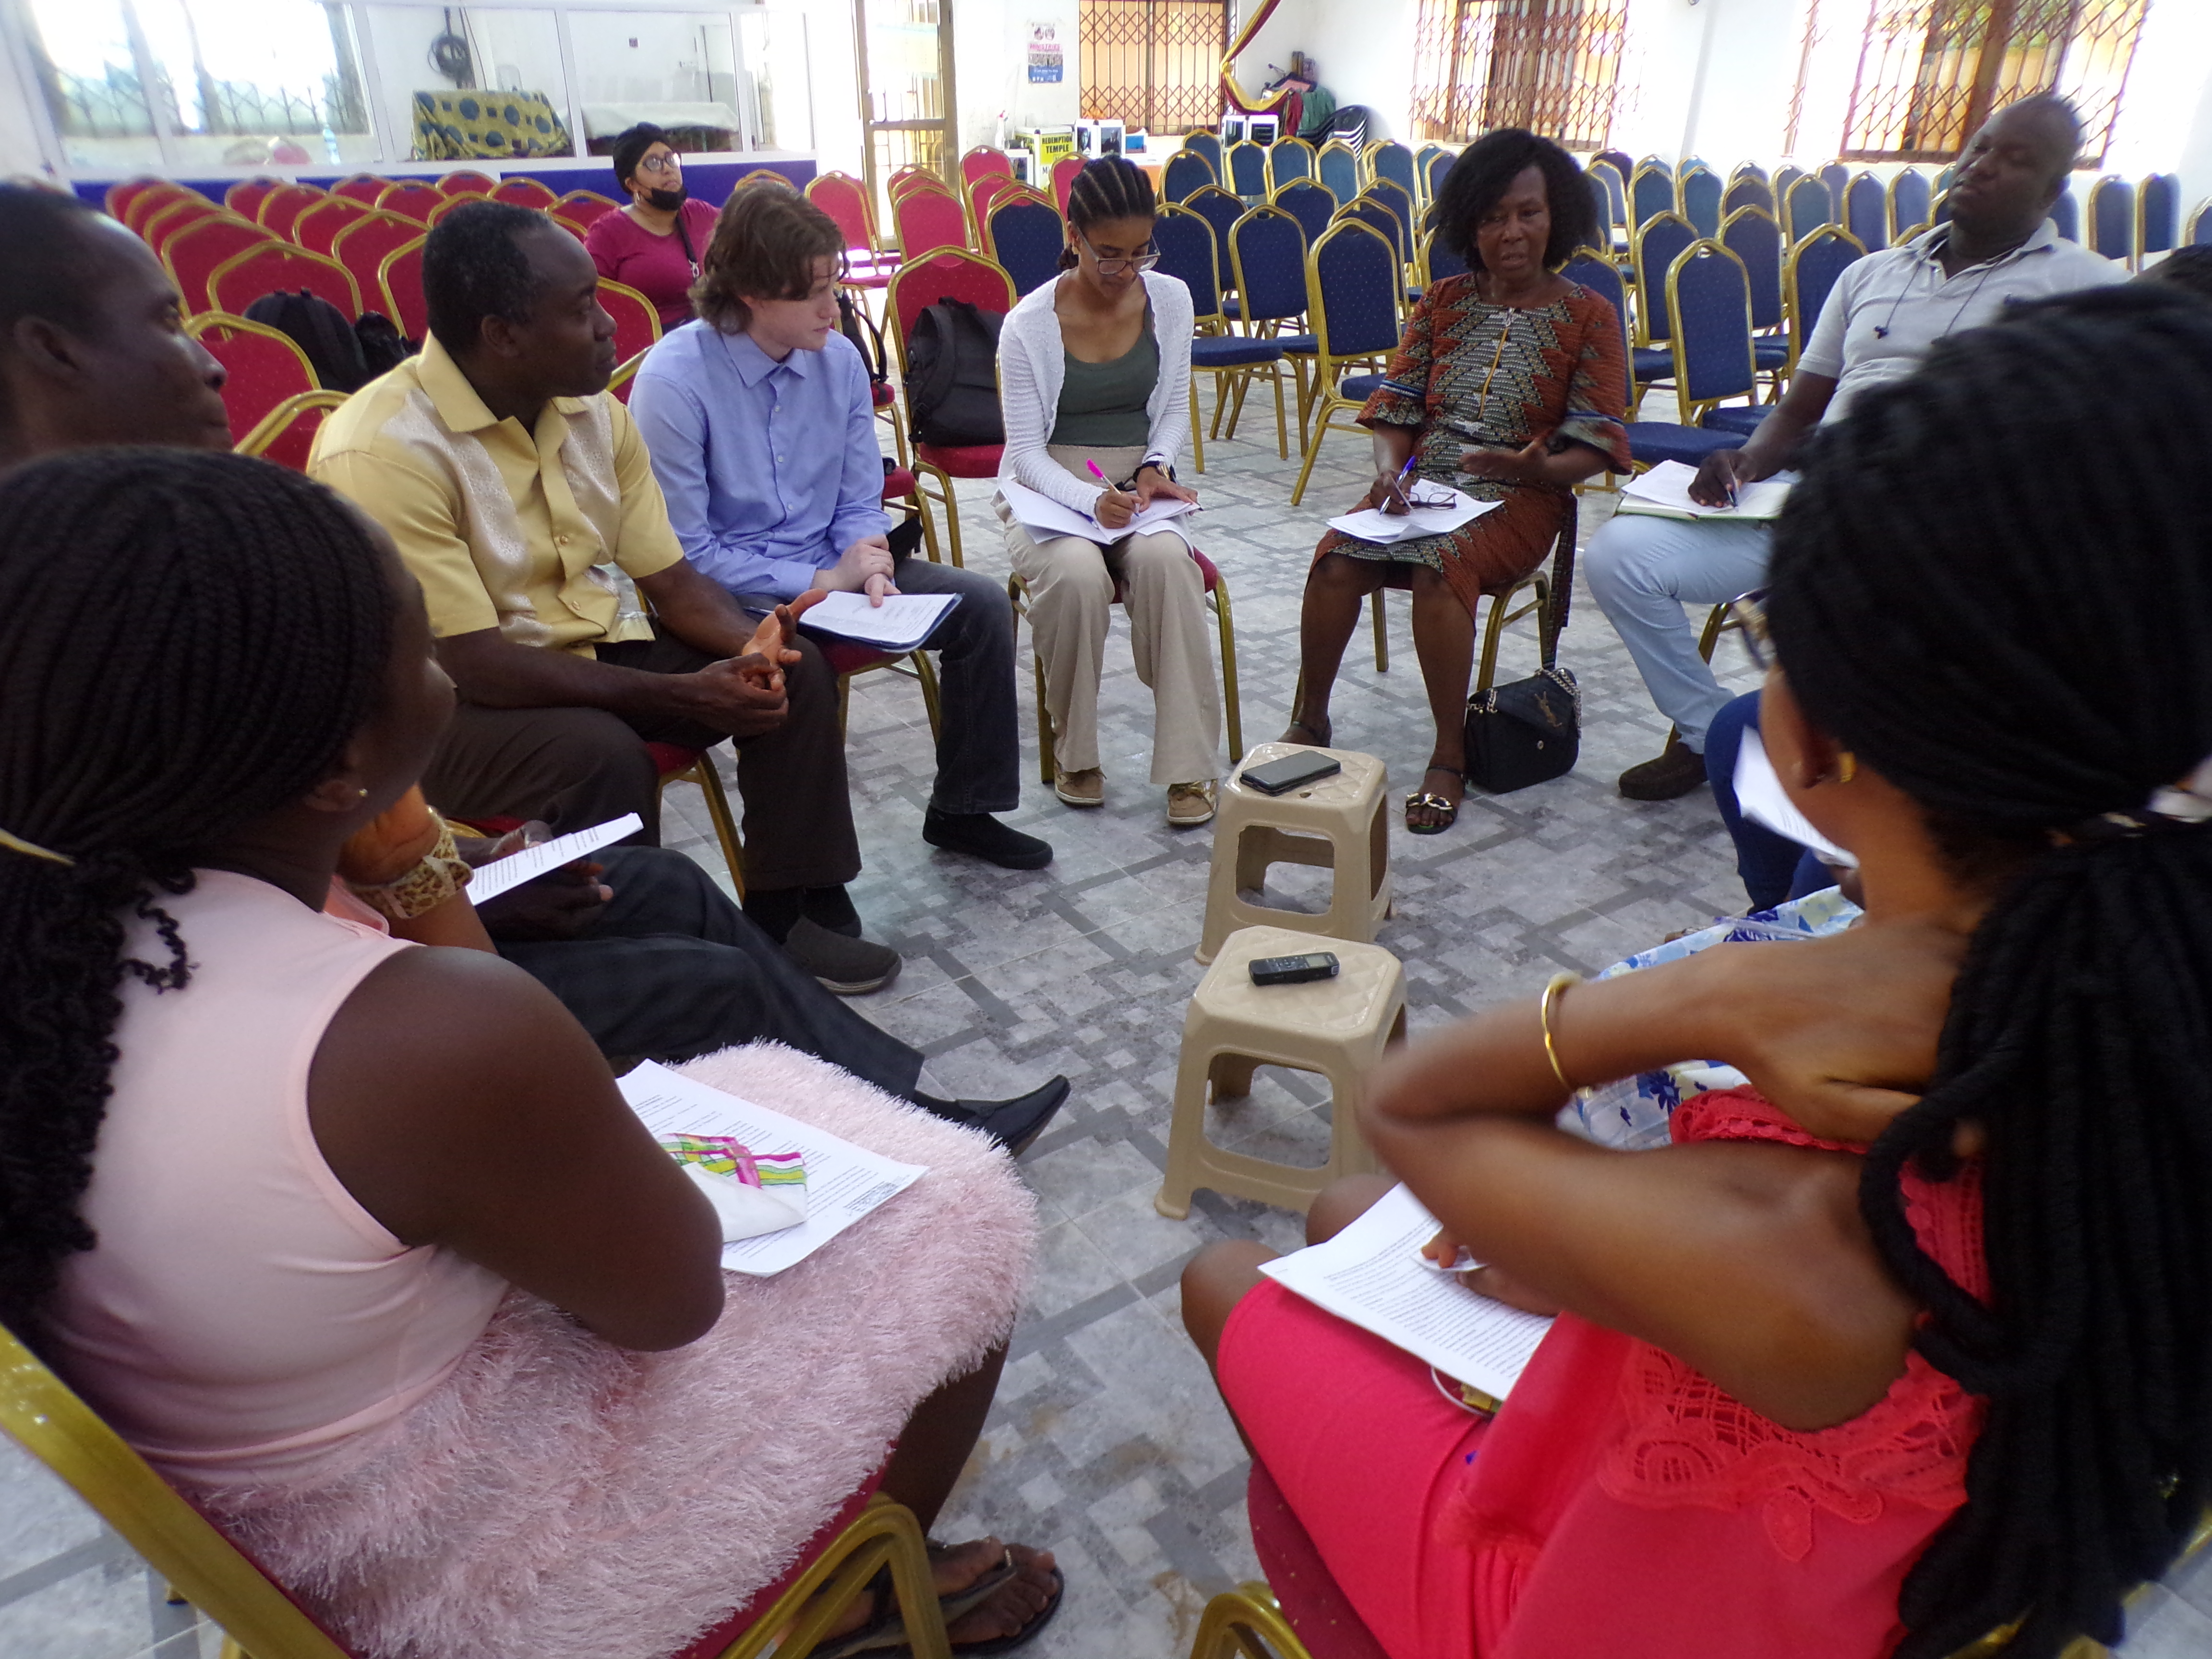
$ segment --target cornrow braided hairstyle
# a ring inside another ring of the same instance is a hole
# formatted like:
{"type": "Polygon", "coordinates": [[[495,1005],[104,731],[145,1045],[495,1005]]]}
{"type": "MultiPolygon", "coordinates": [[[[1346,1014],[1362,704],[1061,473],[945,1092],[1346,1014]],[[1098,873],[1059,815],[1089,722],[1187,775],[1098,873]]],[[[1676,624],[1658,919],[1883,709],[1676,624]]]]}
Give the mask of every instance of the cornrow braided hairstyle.
{"type": "Polygon", "coordinates": [[[231,455],[161,448],[78,451],[33,464],[0,479],[0,829],[74,861],[67,865],[0,847],[0,1321],[30,1339],[64,1256],[95,1243],[77,1212],[107,1099],[125,975],[167,990],[189,982],[189,946],[160,900],[191,890],[194,856],[325,778],[380,695],[397,604],[379,552],[361,522],[329,491],[273,464],[231,455]],[[162,946],[150,963],[125,956],[127,919],[154,921],[162,946]]]}
{"type": "Polygon", "coordinates": [[[2014,1622],[2004,1653],[2046,1659],[2079,1632],[2111,1644],[2122,1636],[2121,1595],[2166,1569],[2212,1497],[2212,827],[2145,811],[2154,791],[2191,775],[2212,749],[2212,523],[2202,511],[2200,465],[2212,448],[2212,310],[2191,296],[2135,285],[2019,307],[2002,322],[1941,342],[1910,380],[1866,393],[1819,438],[1778,526],[1767,611],[1790,685],[1810,719],[1921,805],[1946,859],[1996,893],[1957,976],[1932,1084],[1870,1149],[1860,1204],[1883,1260],[1930,1316],[1914,1340],[1928,1359],[1989,1402],[1966,1476],[1966,1500],[1915,1563],[1900,1591],[1901,1659],[1937,1659],[2014,1622]],[[1988,1304],[1954,1284],[1920,1247],[1899,1192],[1906,1161],[1943,1176],[1954,1130],[1966,1119],[1983,1125],[1988,1304]]]}
{"type": "MultiPolygon", "coordinates": [[[[1097,225],[1121,219],[1155,219],[1158,204],[1149,177],[1126,157],[1116,155],[1096,158],[1080,168],[1071,185],[1067,211],[1068,222],[1078,231],[1085,232],[1097,225]]],[[[1072,244],[1064,249],[1059,264],[1061,270],[1073,269],[1079,260],[1072,244]]]]}

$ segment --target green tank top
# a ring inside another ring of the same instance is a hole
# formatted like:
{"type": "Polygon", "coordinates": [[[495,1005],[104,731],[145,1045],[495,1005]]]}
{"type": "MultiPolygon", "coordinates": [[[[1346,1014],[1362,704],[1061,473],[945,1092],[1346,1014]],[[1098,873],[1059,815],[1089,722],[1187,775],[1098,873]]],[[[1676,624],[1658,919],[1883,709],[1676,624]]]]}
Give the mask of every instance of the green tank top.
{"type": "Polygon", "coordinates": [[[1096,448],[1145,446],[1151,436],[1147,404],[1158,381],[1160,356],[1149,307],[1137,343],[1119,358],[1097,363],[1082,362],[1064,352],[1064,379],[1056,411],[1056,423],[1048,442],[1096,448]]]}

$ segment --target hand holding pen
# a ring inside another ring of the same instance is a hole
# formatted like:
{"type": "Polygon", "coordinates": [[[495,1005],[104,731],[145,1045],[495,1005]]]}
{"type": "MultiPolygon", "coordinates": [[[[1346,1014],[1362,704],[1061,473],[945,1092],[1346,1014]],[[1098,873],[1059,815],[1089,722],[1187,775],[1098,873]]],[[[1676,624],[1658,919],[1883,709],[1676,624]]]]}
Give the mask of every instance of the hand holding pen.
{"type": "Polygon", "coordinates": [[[1135,513],[1137,506],[1135,495],[1117,489],[1109,481],[1094,459],[1085,463],[1088,470],[1103,487],[1094,507],[1093,515],[1103,528],[1117,531],[1127,527],[1135,513]]]}
{"type": "Polygon", "coordinates": [[[1394,477],[1387,473],[1378,474],[1382,498],[1376,504],[1383,513],[1395,516],[1405,515],[1411,511],[1411,503],[1405,489],[1415,475],[1418,461],[1417,454],[1409,454],[1403,466],[1394,477]]]}

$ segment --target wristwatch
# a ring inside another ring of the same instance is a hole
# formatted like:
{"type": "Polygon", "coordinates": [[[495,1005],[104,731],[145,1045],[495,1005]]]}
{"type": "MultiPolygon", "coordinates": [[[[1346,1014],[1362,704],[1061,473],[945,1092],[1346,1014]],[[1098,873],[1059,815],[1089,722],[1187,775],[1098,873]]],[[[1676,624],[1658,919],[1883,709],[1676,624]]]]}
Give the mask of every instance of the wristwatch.
{"type": "Polygon", "coordinates": [[[1133,485],[1136,475],[1149,467],[1158,471],[1170,482],[1178,482],[1176,469],[1164,456],[1148,455],[1133,471],[1128,485],[1133,485]]]}

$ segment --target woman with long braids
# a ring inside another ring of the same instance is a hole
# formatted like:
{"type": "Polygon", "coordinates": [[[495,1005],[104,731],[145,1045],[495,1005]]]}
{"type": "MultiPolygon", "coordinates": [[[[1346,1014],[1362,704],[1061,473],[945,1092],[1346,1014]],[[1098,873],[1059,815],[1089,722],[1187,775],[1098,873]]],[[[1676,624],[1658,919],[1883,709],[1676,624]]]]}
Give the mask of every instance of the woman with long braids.
{"type": "MultiPolygon", "coordinates": [[[[1393,1656],[1492,1659],[1942,1659],[1992,1635],[2006,1659],[2052,1659],[2079,1633],[2117,1642],[2124,1595],[2166,1570],[2212,1500],[2212,524],[2200,509],[2201,457],[2212,447],[2212,312],[2194,298],[2136,287],[2039,302],[1936,346],[1923,368],[1823,429],[1777,530],[1762,730],[1784,787],[1808,820],[1862,862],[1864,922],[1827,939],[1715,948],[1678,963],[1587,985],[1563,974],[1542,993],[1433,1035],[1390,1061],[1362,1117],[1376,1150],[1442,1224],[1438,1255],[1473,1250],[1480,1289],[1558,1318],[1494,1419],[1463,1413],[1416,1361],[1262,1279],[1256,1246],[1215,1244],[1185,1272],[1185,1319],[1294,1526],[1283,1547],[1326,1571],[1284,1576],[1294,1622],[1319,1577],[1393,1656]],[[1752,1085],[1685,1099],[1663,1151],[1612,1152],[1553,1127],[1571,1091],[1691,1056],[1726,1060],[1752,1085]]],[[[1326,1237],[1379,1195],[1374,1177],[1323,1194],[1308,1225],[1326,1237]]]]}
{"type": "MultiPolygon", "coordinates": [[[[1027,1235],[1029,1201],[985,1140],[873,1098],[880,1134],[928,1136],[929,1178],[872,1220],[872,1257],[839,1274],[826,1251],[775,1281],[724,1285],[716,1213],[625,1103],[590,1038],[534,980],[487,951],[417,947],[323,910],[343,845],[411,788],[453,707],[419,592],[384,533],[304,477],[233,455],[111,448],[45,459],[0,477],[0,1322],[37,1345],[109,1421],[362,1659],[513,1659],[562,1652],[635,1659],[718,1650],[827,1526],[879,1486],[929,1519],[982,1425],[1020,1287],[1020,1264],[992,1255],[1027,1235]],[[876,1285],[922,1310],[912,1327],[871,1297],[876,1285]],[[830,1433],[805,1414],[821,1399],[842,1402],[830,1433]]],[[[1042,1626],[1059,1600],[1050,1556],[988,1540],[940,1553],[936,1570],[955,1644],[1009,1644],[1042,1626]]],[[[823,1067],[799,1092],[845,1084],[823,1067]]]]}

